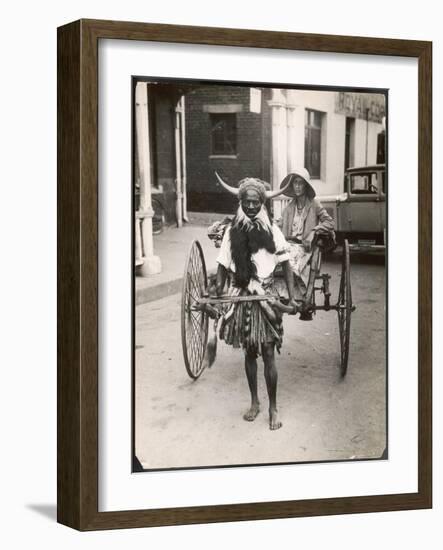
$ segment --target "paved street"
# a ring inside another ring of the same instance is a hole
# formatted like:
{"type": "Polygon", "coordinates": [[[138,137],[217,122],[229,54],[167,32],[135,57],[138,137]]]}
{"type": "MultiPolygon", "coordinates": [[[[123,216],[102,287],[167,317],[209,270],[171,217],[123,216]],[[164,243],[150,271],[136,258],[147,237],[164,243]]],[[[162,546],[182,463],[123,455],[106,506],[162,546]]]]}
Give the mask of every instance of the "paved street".
{"type": "MultiPolygon", "coordinates": [[[[249,393],[243,366],[242,350],[234,350],[219,341],[216,364],[196,381],[189,379],[183,363],[180,332],[180,294],[175,294],[136,307],[135,426],[136,454],[145,468],[160,468],[337,460],[381,457],[386,445],[385,289],[385,268],[382,256],[351,256],[353,300],[357,307],[352,317],[349,367],[346,379],[340,380],[338,367],[339,357],[338,326],[336,312],[318,312],[312,322],[303,322],[285,315],[285,333],[281,355],[277,356],[279,413],[284,427],[272,432],[268,429],[267,400],[262,363],[259,358],[259,393],[262,411],[253,423],[241,419],[249,404],[249,393]]],[[[323,264],[323,271],[331,274],[332,298],[336,300],[341,265],[340,255],[336,254],[323,264]]]]}

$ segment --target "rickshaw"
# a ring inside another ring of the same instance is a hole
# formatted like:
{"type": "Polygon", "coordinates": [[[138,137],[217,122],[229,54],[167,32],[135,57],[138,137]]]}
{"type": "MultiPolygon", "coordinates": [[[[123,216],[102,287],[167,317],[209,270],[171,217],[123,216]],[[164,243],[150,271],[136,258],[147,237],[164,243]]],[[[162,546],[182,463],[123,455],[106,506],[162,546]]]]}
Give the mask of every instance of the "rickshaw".
{"type": "MultiPolygon", "coordinates": [[[[185,264],[181,303],[181,332],[184,361],[187,373],[194,380],[199,378],[206,367],[205,354],[208,341],[209,320],[217,316],[219,311],[224,305],[240,301],[267,301],[283,313],[294,314],[293,307],[287,304],[277,296],[262,295],[234,296],[225,295],[217,296],[210,295],[210,286],[202,246],[198,240],[194,240],[191,244],[185,264]]],[[[344,240],[342,248],[341,275],[338,295],[336,303],[331,303],[330,281],[331,275],[321,272],[323,253],[331,248],[323,236],[316,236],[313,242],[309,276],[303,310],[312,313],[319,311],[336,311],[339,328],[340,362],[340,374],[343,379],[347,374],[349,356],[351,315],[355,308],[352,302],[350,271],[350,249],[348,241],[344,240]],[[323,304],[317,304],[318,296],[323,296],[323,304]]]]}

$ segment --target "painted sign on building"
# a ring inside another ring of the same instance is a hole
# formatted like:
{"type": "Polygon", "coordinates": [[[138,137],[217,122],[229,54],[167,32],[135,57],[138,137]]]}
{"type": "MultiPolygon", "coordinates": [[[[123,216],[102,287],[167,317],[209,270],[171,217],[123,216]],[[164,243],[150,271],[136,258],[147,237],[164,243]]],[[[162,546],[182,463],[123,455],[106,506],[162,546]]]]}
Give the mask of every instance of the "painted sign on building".
{"type": "Polygon", "coordinates": [[[344,92],[337,92],[336,97],[335,112],[347,116],[371,121],[381,123],[386,113],[385,96],[381,94],[344,92]]]}
{"type": "Polygon", "coordinates": [[[261,90],[256,88],[250,88],[250,112],[260,114],[261,112],[261,90]]]}

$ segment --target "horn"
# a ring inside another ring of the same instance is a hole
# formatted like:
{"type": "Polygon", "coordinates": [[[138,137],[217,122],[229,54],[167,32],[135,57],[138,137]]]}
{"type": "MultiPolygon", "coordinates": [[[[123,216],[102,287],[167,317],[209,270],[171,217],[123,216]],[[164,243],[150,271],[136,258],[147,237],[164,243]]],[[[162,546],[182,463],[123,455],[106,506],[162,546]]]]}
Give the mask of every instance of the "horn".
{"type": "Polygon", "coordinates": [[[282,188],[272,191],[270,191],[266,192],[266,196],[267,200],[268,200],[277,196],[285,192],[291,184],[292,182],[292,178],[290,178],[286,186],[282,188]]]}
{"type": "Polygon", "coordinates": [[[238,188],[232,187],[228,185],[228,184],[224,182],[217,172],[215,172],[215,174],[220,184],[228,191],[232,194],[236,196],[238,196],[239,190],[238,188]]]}

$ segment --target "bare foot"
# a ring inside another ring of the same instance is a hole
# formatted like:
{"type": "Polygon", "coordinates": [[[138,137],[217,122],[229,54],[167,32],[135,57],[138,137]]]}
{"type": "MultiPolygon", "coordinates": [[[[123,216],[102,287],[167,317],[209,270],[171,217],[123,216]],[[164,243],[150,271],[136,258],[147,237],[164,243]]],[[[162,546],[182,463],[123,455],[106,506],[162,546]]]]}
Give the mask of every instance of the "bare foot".
{"type": "Polygon", "coordinates": [[[250,422],[255,420],[260,411],[260,408],[259,403],[255,403],[257,404],[252,404],[249,410],[243,415],[243,419],[250,422]]]}
{"type": "Polygon", "coordinates": [[[270,430],[276,430],[282,427],[282,422],[278,420],[277,410],[270,410],[269,413],[269,426],[270,430]]]}

